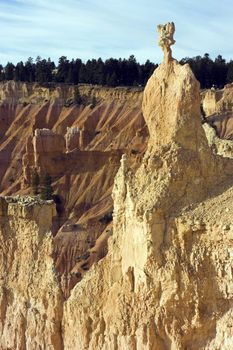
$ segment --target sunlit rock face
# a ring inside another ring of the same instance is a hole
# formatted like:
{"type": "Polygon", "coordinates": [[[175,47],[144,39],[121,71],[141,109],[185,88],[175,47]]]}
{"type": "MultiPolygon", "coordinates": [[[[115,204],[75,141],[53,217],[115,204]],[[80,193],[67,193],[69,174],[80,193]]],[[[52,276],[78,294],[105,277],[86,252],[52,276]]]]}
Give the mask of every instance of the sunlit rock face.
{"type": "MultiPolygon", "coordinates": [[[[138,350],[229,349],[233,348],[232,333],[232,302],[233,294],[232,275],[233,253],[232,197],[233,193],[232,178],[233,160],[215,156],[209,147],[200,120],[200,108],[199,85],[188,65],[181,66],[172,56],[170,46],[174,44],[174,23],[158,26],[160,47],[164,50],[164,60],[149,80],[143,95],[143,112],[150,134],[148,148],[137,170],[133,170],[129,157],[125,154],[121,159],[121,164],[114,181],[113,196],[114,203],[113,230],[109,235],[107,256],[94,265],[73,289],[66,301],[62,300],[51,260],[51,237],[45,233],[50,230],[43,221],[34,218],[34,214],[30,216],[17,204],[3,204],[0,211],[2,222],[2,234],[0,274],[7,289],[13,296],[7,299],[2,291],[1,324],[3,349],[25,349],[138,350]],[[23,309],[25,300],[30,303],[30,312],[23,309]],[[18,273],[22,276],[20,283],[12,282],[18,273]],[[7,240],[6,232],[17,239],[7,240]],[[28,239],[28,230],[36,242],[28,239]],[[18,271],[12,261],[19,262],[18,271]],[[25,260],[35,262],[25,266],[25,260]],[[13,249],[10,242],[16,242],[13,249]],[[10,231],[6,225],[10,221],[10,231]],[[29,284],[26,276],[31,276],[29,284]],[[19,330],[16,335],[16,322],[19,330]],[[11,260],[13,252],[16,258],[11,260]]],[[[50,207],[43,208],[43,217],[51,212],[50,207]]]]}
{"type": "Polygon", "coordinates": [[[55,272],[52,254],[53,252],[51,228],[52,224],[52,220],[55,215],[55,205],[52,203],[42,204],[23,204],[19,202],[13,202],[8,199],[0,198],[0,335],[0,349],[63,349],[61,330],[62,306],[63,298],[55,272]]]}
{"type": "Polygon", "coordinates": [[[149,80],[144,92],[143,101],[143,112],[150,134],[148,149],[137,172],[132,171],[126,155],[122,157],[121,166],[116,177],[113,191],[114,207],[113,235],[109,241],[109,251],[107,257],[97,264],[74,289],[64,306],[63,326],[64,332],[64,345],[66,349],[144,349],[148,350],[183,349],[216,349],[222,347],[228,349],[233,345],[231,335],[231,308],[232,292],[229,286],[232,265],[231,248],[232,225],[230,224],[231,198],[232,193],[230,176],[233,161],[214,156],[208,146],[206,137],[200,122],[200,106],[199,85],[188,65],[181,66],[172,57],[170,47],[173,43],[174,24],[169,23],[158,28],[160,36],[159,43],[164,51],[164,60],[149,80]]]}

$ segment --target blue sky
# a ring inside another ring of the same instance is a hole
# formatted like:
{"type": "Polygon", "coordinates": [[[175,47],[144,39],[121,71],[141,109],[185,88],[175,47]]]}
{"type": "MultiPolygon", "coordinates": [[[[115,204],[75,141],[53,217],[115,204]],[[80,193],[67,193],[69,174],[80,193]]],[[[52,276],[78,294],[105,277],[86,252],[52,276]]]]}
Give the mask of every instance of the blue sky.
{"type": "Polygon", "coordinates": [[[143,62],[148,58],[154,62],[161,62],[162,54],[156,43],[157,39],[156,25],[170,21],[174,21],[176,25],[175,38],[177,42],[173,49],[173,56],[179,59],[183,57],[201,55],[207,52],[213,57],[221,53],[227,59],[233,58],[233,4],[231,0],[100,0],[0,0],[0,63],[4,64],[8,61],[15,63],[21,60],[26,61],[29,56],[35,58],[39,55],[44,58],[50,57],[56,61],[62,54],[70,58],[80,58],[84,60],[91,58],[128,57],[133,53],[139,61],[143,62]]]}

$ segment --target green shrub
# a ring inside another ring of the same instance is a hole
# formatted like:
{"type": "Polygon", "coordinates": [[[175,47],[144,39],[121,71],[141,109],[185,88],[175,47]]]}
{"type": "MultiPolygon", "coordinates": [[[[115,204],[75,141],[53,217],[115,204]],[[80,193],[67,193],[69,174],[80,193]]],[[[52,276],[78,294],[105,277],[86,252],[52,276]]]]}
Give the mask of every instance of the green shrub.
{"type": "Polygon", "coordinates": [[[74,103],[77,105],[81,105],[83,101],[82,102],[82,98],[78,87],[77,85],[74,90],[74,103]]]}
{"type": "Polygon", "coordinates": [[[52,198],[53,193],[53,189],[51,185],[52,181],[51,176],[47,173],[46,173],[41,177],[40,194],[40,198],[43,200],[51,200],[52,198]]]}
{"type": "Polygon", "coordinates": [[[33,194],[36,195],[39,193],[39,189],[40,179],[38,174],[36,170],[34,170],[31,177],[31,185],[33,194]]]}

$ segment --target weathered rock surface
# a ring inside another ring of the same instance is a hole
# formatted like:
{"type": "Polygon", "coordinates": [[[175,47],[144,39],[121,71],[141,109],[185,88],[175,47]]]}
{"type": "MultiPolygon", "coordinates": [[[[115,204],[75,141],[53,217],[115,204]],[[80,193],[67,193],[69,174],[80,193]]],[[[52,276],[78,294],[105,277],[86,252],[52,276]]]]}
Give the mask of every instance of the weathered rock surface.
{"type": "Polygon", "coordinates": [[[212,127],[207,123],[204,123],[203,126],[208,142],[209,145],[214,154],[219,155],[224,157],[233,158],[233,142],[232,140],[222,139],[218,137],[216,129],[212,127]]]}
{"type": "MultiPolygon", "coordinates": [[[[0,103],[6,105],[29,104],[42,104],[47,101],[54,102],[59,105],[64,106],[65,103],[71,102],[74,97],[75,87],[71,85],[60,84],[49,84],[46,86],[42,86],[36,83],[27,83],[10,81],[0,83],[0,103]]],[[[131,103],[138,101],[141,97],[142,88],[130,89],[132,88],[119,88],[111,89],[99,86],[87,85],[82,84],[79,88],[81,96],[87,96],[90,100],[94,97],[98,100],[108,99],[112,100],[116,99],[120,100],[131,101],[131,103]]]]}
{"type": "Polygon", "coordinates": [[[109,239],[109,254],[94,267],[73,290],[69,299],[65,302],[63,320],[65,349],[170,349],[229,349],[233,346],[231,329],[232,325],[231,317],[232,293],[231,289],[232,249],[230,217],[232,185],[231,174],[233,169],[232,161],[213,156],[209,148],[199,117],[199,86],[188,66],[181,66],[173,59],[167,61],[165,56],[165,60],[150,79],[144,92],[143,111],[150,133],[149,146],[141,165],[135,174],[131,171],[126,155],[122,159],[121,167],[115,179],[113,236],[109,239]]]}
{"type": "Polygon", "coordinates": [[[228,84],[221,90],[210,89],[203,92],[202,101],[203,109],[205,113],[207,116],[211,115],[215,113],[222,113],[228,111],[233,111],[233,84],[228,84]]]}
{"type": "MultiPolygon", "coordinates": [[[[63,274],[62,281],[72,279],[72,284],[62,282],[64,295],[68,296],[70,288],[63,285],[73,285],[79,278],[69,275],[79,260],[81,266],[87,263],[81,258],[87,254],[91,244],[95,244],[102,234],[105,238],[106,221],[102,220],[106,214],[112,213],[113,204],[111,194],[114,178],[119,167],[121,154],[125,152],[131,155],[131,161],[136,166],[146,148],[148,133],[141,111],[141,101],[142,95],[141,88],[108,88],[86,85],[79,86],[80,93],[85,103],[78,106],[73,103],[74,87],[64,84],[45,87],[34,84],[8,82],[0,84],[0,193],[4,195],[32,193],[29,187],[32,172],[36,166],[39,173],[49,172],[53,180],[53,186],[55,194],[59,195],[59,202],[57,206],[59,213],[53,225],[53,235],[60,230],[55,239],[56,270],[63,274]],[[94,96],[96,102],[94,107],[91,103],[94,96]],[[76,133],[70,130],[80,130],[76,139],[76,133]]],[[[95,259],[90,259],[81,274],[85,273],[95,259]]],[[[105,248],[100,250],[106,253],[106,243],[105,248]]]]}
{"type": "Polygon", "coordinates": [[[55,215],[55,207],[53,203],[41,204],[31,203],[22,203],[15,199],[8,199],[0,198],[0,349],[22,350],[27,349],[63,349],[61,329],[62,309],[63,298],[54,268],[53,256],[53,248],[51,232],[52,220],[55,215]]]}
{"type": "MultiPolygon", "coordinates": [[[[232,349],[232,304],[233,234],[232,219],[233,201],[232,160],[216,156],[209,147],[200,119],[200,104],[199,85],[188,65],[181,66],[172,57],[170,47],[173,43],[174,24],[170,23],[159,27],[160,38],[159,42],[164,51],[164,61],[149,80],[143,95],[143,114],[150,133],[147,151],[141,159],[143,153],[137,145],[138,141],[146,140],[146,132],[139,117],[136,113],[138,107],[126,113],[118,104],[111,118],[106,117],[114,104],[107,108],[102,105],[93,110],[79,110],[80,115],[76,124],[74,110],[55,122],[51,114],[41,114],[46,128],[50,122],[55,133],[72,126],[89,131],[105,131],[88,141],[85,150],[69,148],[80,144],[70,136],[65,148],[63,140],[61,149],[62,159],[61,171],[70,169],[63,178],[54,173],[57,185],[63,193],[72,185],[72,189],[92,187],[83,193],[78,206],[70,191],[67,195],[72,198],[65,201],[71,214],[53,241],[50,232],[54,208],[52,204],[16,203],[8,199],[1,199],[0,214],[0,284],[1,288],[0,329],[0,342],[2,349],[133,350],[200,350],[232,349]],[[122,156],[120,169],[116,175],[113,192],[114,203],[113,230],[111,223],[99,234],[104,227],[87,226],[87,221],[100,216],[110,208],[111,180],[118,163],[114,157],[116,149],[123,151],[130,142],[129,137],[133,139],[131,150],[138,153],[137,166],[128,152],[122,156]],[[82,246],[85,236],[89,247],[87,252],[82,246]],[[122,132],[123,128],[130,130],[130,137],[122,132]],[[109,146],[110,135],[117,140],[109,146]],[[107,239],[109,252],[105,257],[107,239]],[[136,133],[136,138],[132,137],[132,130],[136,133]],[[102,112],[105,117],[97,119],[102,112]],[[68,126],[67,119],[73,120],[68,126]]],[[[30,168],[35,159],[35,150],[29,132],[30,139],[25,138],[28,156],[25,168],[30,168]]],[[[14,142],[6,141],[0,152],[6,158],[5,149],[12,151],[14,142]]],[[[34,120],[31,131],[38,127],[34,120]]],[[[43,156],[37,160],[43,165],[43,156]]],[[[40,147],[36,153],[44,153],[40,147]]],[[[28,169],[23,172],[27,177],[28,169]]]]}
{"type": "MultiPolygon", "coordinates": [[[[218,137],[222,139],[233,140],[233,84],[228,84],[221,90],[210,89],[202,93],[202,102],[203,110],[206,116],[206,121],[210,126],[214,128],[218,137]]],[[[230,141],[228,144],[231,145],[230,141]]]]}

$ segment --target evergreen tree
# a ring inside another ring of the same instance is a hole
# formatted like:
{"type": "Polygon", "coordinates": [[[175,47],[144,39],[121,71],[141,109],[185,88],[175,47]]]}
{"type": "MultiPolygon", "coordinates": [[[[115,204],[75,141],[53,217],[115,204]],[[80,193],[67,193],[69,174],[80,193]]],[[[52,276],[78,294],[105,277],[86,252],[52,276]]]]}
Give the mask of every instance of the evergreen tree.
{"type": "Polygon", "coordinates": [[[120,73],[120,68],[119,61],[116,59],[111,58],[105,61],[105,63],[104,76],[105,74],[104,81],[107,86],[116,86],[120,84],[120,81],[118,80],[121,74],[120,73]]]}
{"type": "Polygon", "coordinates": [[[83,101],[82,100],[81,93],[80,95],[79,87],[77,86],[75,86],[74,93],[74,103],[77,105],[81,105],[83,101]]]}
{"type": "Polygon", "coordinates": [[[55,67],[54,62],[51,62],[50,57],[48,60],[44,59],[42,61],[40,57],[38,57],[36,61],[35,72],[35,81],[41,84],[51,82],[53,79],[53,70],[55,67]]]}
{"type": "Polygon", "coordinates": [[[97,103],[97,100],[95,96],[93,96],[91,100],[91,104],[90,108],[92,109],[96,107],[97,103]]]}
{"type": "Polygon", "coordinates": [[[131,55],[128,60],[127,63],[127,75],[126,77],[127,81],[127,85],[130,86],[135,85],[135,81],[136,83],[138,80],[138,67],[134,55],[131,55]]]}
{"type": "Polygon", "coordinates": [[[68,82],[68,77],[70,66],[69,59],[68,61],[66,56],[61,56],[59,59],[58,65],[57,69],[58,69],[56,77],[56,81],[61,83],[68,82]]]}
{"type": "Polygon", "coordinates": [[[65,79],[66,82],[69,83],[74,83],[74,60],[72,60],[69,65],[67,76],[65,79]]]}
{"type": "Polygon", "coordinates": [[[79,83],[86,83],[86,66],[83,62],[82,64],[79,71],[79,83]]]}
{"type": "Polygon", "coordinates": [[[22,61],[18,63],[17,64],[14,70],[14,80],[17,81],[27,81],[26,70],[23,62],[22,61]]]}
{"type": "Polygon", "coordinates": [[[74,63],[73,72],[73,82],[74,84],[78,84],[79,83],[79,79],[80,71],[82,64],[82,60],[80,59],[76,59],[74,63]]]}
{"type": "Polygon", "coordinates": [[[30,56],[25,64],[26,80],[26,81],[31,82],[35,82],[35,63],[34,65],[33,60],[30,56]]]}
{"type": "Polygon", "coordinates": [[[46,173],[41,177],[41,181],[40,198],[43,200],[48,200],[52,199],[53,189],[51,183],[52,185],[52,180],[50,175],[47,173],[46,173]]]}
{"type": "Polygon", "coordinates": [[[102,85],[104,84],[104,63],[100,57],[96,62],[96,65],[94,78],[95,84],[102,85]]]}
{"type": "Polygon", "coordinates": [[[139,84],[144,86],[147,82],[150,77],[153,73],[156,67],[157,69],[158,65],[156,65],[148,60],[147,60],[144,65],[141,65],[139,71],[139,84]]]}
{"type": "Polygon", "coordinates": [[[39,188],[40,180],[39,176],[37,172],[37,170],[34,170],[31,177],[31,184],[32,190],[34,195],[37,195],[39,192],[39,188]]]}
{"type": "MultiPolygon", "coordinates": [[[[26,63],[20,62],[15,65],[9,62],[4,69],[0,65],[0,81],[7,80],[11,80],[32,82],[36,81],[40,84],[48,83],[54,81],[64,83],[75,84],[82,83],[103,85],[112,86],[144,86],[157,66],[148,60],[144,64],[140,64],[132,54],[128,59],[117,59],[111,58],[104,61],[101,58],[97,59],[88,60],[85,64],[79,59],[69,61],[66,56],[61,56],[57,66],[49,59],[42,59],[39,55],[34,63],[30,56],[26,63]]],[[[228,62],[219,54],[213,61],[210,57],[208,53],[201,56],[197,56],[192,58],[186,57],[179,62],[182,64],[188,63],[196,77],[199,81],[202,88],[209,88],[214,85],[220,89],[228,82],[233,82],[232,61],[228,62]]]]}
{"type": "Polygon", "coordinates": [[[233,81],[233,61],[231,60],[228,64],[227,79],[227,83],[232,83],[233,81]]]}
{"type": "Polygon", "coordinates": [[[114,70],[113,73],[108,75],[106,81],[106,85],[110,87],[116,87],[118,85],[117,76],[116,72],[114,70]]]}
{"type": "Polygon", "coordinates": [[[221,88],[225,85],[227,78],[227,72],[228,70],[225,59],[223,59],[221,55],[218,55],[214,62],[213,69],[213,78],[214,84],[221,88]]]}
{"type": "Polygon", "coordinates": [[[91,84],[93,80],[93,62],[90,60],[89,59],[86,63],[86,74],[85,72],[86,76],[85,77],[86,83],[91,84]]]}
{"type": "Polygon", "coordinates": [[[4,70],[2,65],[0,63],[0,81],[6,80],[5,79],[5,75],[4,70]]]}
{"type": "Polygon", "coordinates": [[[15,66],[11,63],[8,62],[5,68],[5,79],[8,80],[13,80],[14,78],[14,72],[15,66]]]}

